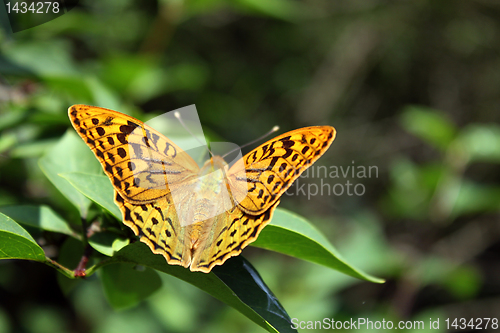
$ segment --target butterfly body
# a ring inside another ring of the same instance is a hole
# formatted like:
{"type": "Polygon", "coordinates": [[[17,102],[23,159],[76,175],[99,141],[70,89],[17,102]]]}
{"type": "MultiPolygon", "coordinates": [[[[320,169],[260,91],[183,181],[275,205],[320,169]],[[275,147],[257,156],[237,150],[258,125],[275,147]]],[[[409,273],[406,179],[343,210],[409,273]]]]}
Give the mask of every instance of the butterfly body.
{"type": "Polygon", "coordinates": [[[163,135],[136,119],[118,112],[102,108],[84,105],[73,105],[68,111],[73,127],[94,153],[115,188],[115,202],[123,213],[123,222],[155,253],[163,255],[169,264],[180,265],[194,271],[208,273],[215,265],[219,265],[232,256],[238,255],[245,247],[256,239],[261,231],[270,220],[281,196],[301,174],[325,152],[335,138],[335,128],[328,126],[316,126],[299,129],[277,136],[256,148],[230,167],[221,156],[214,156],[201,167],[180,148],[163,135]]]}

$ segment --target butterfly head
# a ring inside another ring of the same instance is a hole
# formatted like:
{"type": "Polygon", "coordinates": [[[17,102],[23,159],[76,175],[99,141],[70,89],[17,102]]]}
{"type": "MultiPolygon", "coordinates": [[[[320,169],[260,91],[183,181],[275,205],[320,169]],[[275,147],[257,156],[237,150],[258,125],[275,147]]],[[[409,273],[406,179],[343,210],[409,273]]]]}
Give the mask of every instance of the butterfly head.
{"type": "Polygon", "coordinates": [[[228,165],[222,157],[215,155],[217,156],[212,156],[209,160],[208,159],[200,170],[199,174],[202,175],[206,175],[214,172],[218,170],[222,170],[225,174],[228,168],[228,165]]]}

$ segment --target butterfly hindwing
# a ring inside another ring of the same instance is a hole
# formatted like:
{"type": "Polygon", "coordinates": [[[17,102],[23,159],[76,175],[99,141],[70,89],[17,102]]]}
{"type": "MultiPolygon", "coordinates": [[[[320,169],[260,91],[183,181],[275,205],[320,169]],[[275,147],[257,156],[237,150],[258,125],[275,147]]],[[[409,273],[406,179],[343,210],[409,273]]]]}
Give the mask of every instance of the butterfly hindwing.
{"type": "Polygon", "coordinates": [[[243,249],[251,243],[256,240],[262,230],[271,220],[275,209],[279,203],[279,199],[272,207],[262,214],[256,215],[244,214],[237,206],[225,214],[221,214],[214,218],[212,228],[214,231],[206,238],[198,244],[193,256],[191,266],[191,271],[199,271],[207,273],[216,265],[221,265],[229,258],[240,254],[243,249]]]}
{"type": "Polygon", "coordinates": [[[122,212],[124,224],[133,230],[135,235],[139,237],[140,241],[148,245],[153,253],[162,254],[169,264],[178,265],[189,267],[191,260],[191,253],[189,245],[189,229],[180,227],[175,211],[175,207],[172,203],[170,195],[157,202],[147,204],[135,205],[129,203],[123,199],[117,191],[115,191],[115,202],[122,212]]]}

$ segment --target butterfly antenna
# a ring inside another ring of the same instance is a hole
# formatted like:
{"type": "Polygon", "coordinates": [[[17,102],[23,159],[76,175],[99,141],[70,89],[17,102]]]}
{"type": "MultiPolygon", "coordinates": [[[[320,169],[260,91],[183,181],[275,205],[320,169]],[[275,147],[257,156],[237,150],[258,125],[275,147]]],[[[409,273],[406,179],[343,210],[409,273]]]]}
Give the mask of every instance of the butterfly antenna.
{"type": "Polygon", "coordinates": [[[181,124],[195,139],[201,146],[206,146],[207,148],[207,149],[211,155],[211,156],[215,156],[214,155],[208,147],[209,146],[205,143],[202,143],[198,138],[198,137],[194,135],[192,131],[187,127],[183,121],[181,116],[179,112],[175,110],[174,115],[177,118],[181,124]]]}
{"type": "Polygon", "coordinates": [[[232,150],[222,156],[222,158],[238,150],[253,144],[256,142],[260,141],[271,134],[279,130],[279,126],[274,126],[272,129],[263,135],[256,139],[243,145],[232,150]]]}

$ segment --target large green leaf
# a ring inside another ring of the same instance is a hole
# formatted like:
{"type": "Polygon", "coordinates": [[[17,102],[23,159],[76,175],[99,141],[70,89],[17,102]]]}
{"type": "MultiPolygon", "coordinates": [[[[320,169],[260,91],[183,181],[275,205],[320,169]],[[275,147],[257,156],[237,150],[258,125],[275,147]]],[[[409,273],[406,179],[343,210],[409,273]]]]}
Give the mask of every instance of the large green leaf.
{"type": "Polygon", "coordinates": [[[82,216],[86,216],[91,202],[83,195],[65,180],[59,176],[60,173],[75,172],[84,172],[92,174],[98,174],[101,168],[98,162],[95,158],[90,150],[77,135],[73,130],[69,130],[55,146],[43,157],[39,161],[40,167],[47,177],[69,201],[73,203],[79,210],[82,216]]]}
{"type": "Polygon", "coordinates": [[[180,266],[169,265],[162,256],[153,254],[145,244],[137,242],[127,246],[115,254],[108,263],[131,263],[146,266],[171,275],[187,282],[201,289],[237,310],[256,323],[271,332],[296,332],[291,326],[290,318],[276,298],[266,285],[252,266],[241,256],[231,258],[222,266],[217,267],[207,274],[198,272],[194,273],[180,266]]]}
{"type": "Polygon", "coordinates": [[[46,257],[43,250],[35,241],[30,234],[12,219],[0,213],[0,259],[23,259],[44,262],[46,257]]]}
{"type": "Polygon", "coordinates": [[[271,250],[316,263],[332,268],[354,277],[364,279],[373,282],[381,283],[385,281],[372,276],[354,267],[345,261],[324,235],[305,219],[291,212],[278,208],[276,210],[272,220],[269,225],[264,228],[256,241],[251,244],[251,245],[271,250]]]}
{"type": "Polygon", "coordinates": [[[110,304],[116,309],[124,309],[134,306],[160,288],[162,284],[161,279],[156,271],[151,268],[145,268],[142,266],[138,266],[127,263],[116,263],[118,264],[108,265],[102,268],[100,274],[106,296],[110,304]],[[139,269],[141,267],[144,269],[139,269]]]}
{"type": "Polygon", "coordinates": [[[267,286],[253,266],[242,256],[238,256],[226,261],[224,265],[214,267],[212,271],[226,286],[230,288],[239,299],[245,304],[249,306],[266,321],[266,323],[270,324],[279,332],[297,332],[292,327],[291,319],[277,298],[267,286]]]}
{"type": "Polygon", "coordinates": [[[56,214],[50,207],[46,206],[20,205],[16,205],[14,206],[10,206],[0,207],[0,212],[10,217],[20,223],[45,230],[61,233],[72,236],[76,236],[75,232],[69,227],[68,223],[56,214]]]}
{"type": "Polygon", "coordinates": [[[118,219],[122,219],[122,214],[117,206],[114,202],[114,190],[107,176],[91,174],[80,172],[72,172],[70,173],[63,173],[59,175],[68,182],[77,190],[85,196],[98,204],[109,212],[118,219]]]}

